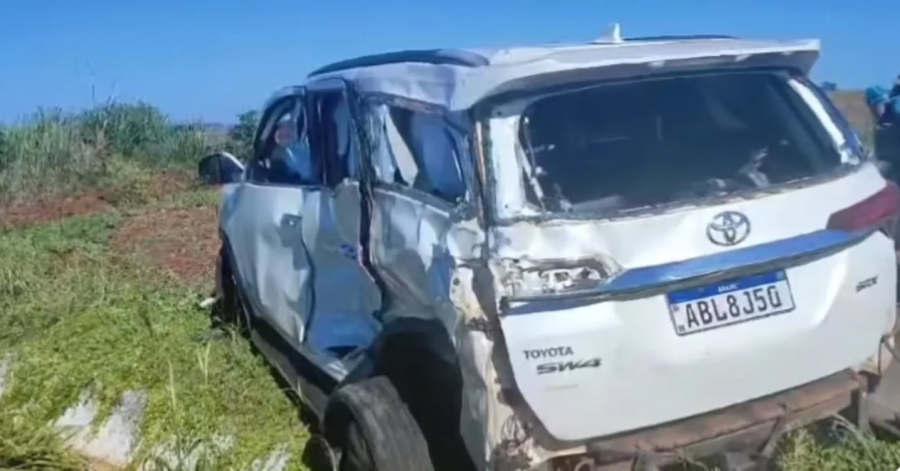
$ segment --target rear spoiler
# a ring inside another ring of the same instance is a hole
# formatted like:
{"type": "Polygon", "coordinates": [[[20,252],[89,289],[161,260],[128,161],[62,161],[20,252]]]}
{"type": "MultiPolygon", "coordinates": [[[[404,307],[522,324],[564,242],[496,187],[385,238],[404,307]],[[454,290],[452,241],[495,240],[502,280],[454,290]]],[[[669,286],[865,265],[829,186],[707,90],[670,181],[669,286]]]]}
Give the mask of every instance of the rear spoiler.
{"type": "MultiPolygon", "coordinates": [[[[764,43],[723,38],[711,41],[683,41],[661,42],[666,46],[658,48],[659,53],[654,53],[654,47],[639,43],[634,46],[648,49],[646,54],[636,55],[635,50],[627,45],[604,51],[601,60],[591,60],[587,53],[597,55],[595,51],[581,50],[563,51],[533,62],[526,66],[533,71],[516,70],[516,76],[504,81],[500,76],[485,88],[481,101],[505,101],[515,95],[581,83],[707,70],[768,69],[781,69],[792,70],[807,75],[820,56],[820,43],[817,39],[782,43],[764,43]]],[[[653,45],[662,43],[654,40],[653,45]]]]}

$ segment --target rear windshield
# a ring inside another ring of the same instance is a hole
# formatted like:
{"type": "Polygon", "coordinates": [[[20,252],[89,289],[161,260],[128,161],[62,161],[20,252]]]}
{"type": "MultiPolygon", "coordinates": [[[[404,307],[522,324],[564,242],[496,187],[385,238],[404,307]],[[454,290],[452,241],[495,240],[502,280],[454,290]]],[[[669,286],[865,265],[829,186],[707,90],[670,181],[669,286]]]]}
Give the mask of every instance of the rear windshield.
{"type": "Polygon", "coordinates": [[[761,72],[706,75],[615,83],[548,96],[537,100],[525,109],[519,124],[518,139],[522,148],[525,186],[529,202],[550,211],[604,212],[630,209],[762,188],[806,178],[829,171],[841,165],[841,157],[828,133],[789,82],[788,75],[761,72]]]}

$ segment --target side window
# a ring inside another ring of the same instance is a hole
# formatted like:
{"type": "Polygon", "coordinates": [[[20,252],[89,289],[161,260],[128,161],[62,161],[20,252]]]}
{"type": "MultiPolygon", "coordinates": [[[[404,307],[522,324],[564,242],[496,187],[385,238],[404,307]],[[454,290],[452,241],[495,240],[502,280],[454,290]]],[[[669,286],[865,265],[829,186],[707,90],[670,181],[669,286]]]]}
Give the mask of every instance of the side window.
{"type": "Polygon", "coordinates": [[[315,123],[312,146],[320,161],[324,162],[327,169],[327,184],[332,187],[346,178],[358,180],[360,175],[360,158],[358,138],[352,117],[347,95],[342,91],[318,93],[312,100],[312,108],[316,118],[315,123]]]}
{"type": "Polygon", "coordinates": [[[451,203],[456,203],[465,198],[466,186],[459,163],[462,152],[459,145],[460,139],[456,132],[441,115],[397,107],[382,106],[378,114],[379,154],[375,160],[375,174],[380,181],[404,186],[425,192],[451,203]]]}
{"type": "Polygon", "coordinates": [[[321,167],[310,151],[306,114],[303,106],[303,102],[298,96],[275,104],[270,110],[268,118],[263,124],[264,128],[257,154],[250,166],[249,178],[251,182],[268,184],[289,185],[313,185],[322,183],[321,167]]]}

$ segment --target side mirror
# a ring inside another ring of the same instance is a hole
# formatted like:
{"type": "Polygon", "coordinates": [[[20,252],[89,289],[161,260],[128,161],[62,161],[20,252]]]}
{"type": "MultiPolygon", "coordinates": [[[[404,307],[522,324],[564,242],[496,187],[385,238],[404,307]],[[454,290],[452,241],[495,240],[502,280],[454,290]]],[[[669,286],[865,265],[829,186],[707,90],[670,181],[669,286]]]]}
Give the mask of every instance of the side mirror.
{"type": "Polygon", "coordinates": [[[201,182],[207,185],[221,185],[239,182],[244,172],[244,167],[239,160],[229,153],[225,152],[217,152],[203,158],[198,165],[198,176],[201,182]]]}

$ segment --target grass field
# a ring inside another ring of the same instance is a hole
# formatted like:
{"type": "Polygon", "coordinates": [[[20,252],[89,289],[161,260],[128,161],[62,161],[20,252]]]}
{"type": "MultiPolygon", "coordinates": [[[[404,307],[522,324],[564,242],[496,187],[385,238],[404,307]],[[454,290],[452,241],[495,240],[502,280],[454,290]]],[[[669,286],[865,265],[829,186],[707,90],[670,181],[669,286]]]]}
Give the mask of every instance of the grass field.
{"type": "MultiPolygon", "coordinates": [[[[296,406],[245,341],[229,331],[211,331],[208,314],[196,306],[210,292],[216,246],[214,191],[196,187],[191,178],[196,159],[216,144],[238,148],[247,144],[216,140],[191,127],[174,127],[152,107],[113,104],[76,115],[40,114],[29,121],[0,130],[0,366],[7,369],[0,398],[0,469],[111,469],[69,450],[51,423],[86,393],[99,405],[98,426],[129,391],[142,391],[147,399],[140,427],[141,440],[132,467],[143,464],[160,469],[188,469],[181,458],[201,456],[199,469],[250,469],[251,463],[278,450],[291,454],[287,469],[304,469],[298,458],[309,435],[296,406]],[[174,451],[168,464],[153,458],[160,445],[174,451]]],[[[797,433],[785,443],[778,463],[786,470],[894,470],[900,465],[900,445],[854,432],[840,422],[797,433]]]]}
{"type": "MultiPolygon", "coordinates": [[[[224,331],[211,336],[209,315],[196,306],[210,292],[217,245],[214,208],[216,193],[193,185],[193,166],[209,147],[212,139],[193,129],[172,127],[157,111],[147,106],[112,105],[76,115],[38,114],[30,121],[0,131],[0,327],[0,358],[7,369],[0,404],[0,469],[85,469],[98,466],[69,451],[50,424],[86,392],[99,406],[95,424],[99,426],[128,391],[141,391],[146,397],[135,463],[159,464],[151,454],[162,445],[168,448],[169,464],[162,469],[179,469],[178,459],[194,453],[203,457],[206,469],[249,469],[250,463],[277,450],[299,456],[308,435],[297,409],[244,339],[224,331]],[[221,446],[222,437],[228,437],[229,446],[221,446]]],[[[288,469],[303,469],[297,460],[290,461],[288,469]]]]}
{"type": "Polygon", "coordinates": [[[279,449],[299,456],[307,434],[297,410],[244,340],[227,332],[210,336],[208,314],[197,308],[197,303],[210,289],[215,248],[214,215],[209,206],[215,195],[201,190],[187,190],[170,198],[125,210],[111,205],[98,214],[81,215],[0,234],[0,321],[0,353],[12,359],[5,392],[0,401],[0,467],[33,466],[52,461],[62,468],[81,469],[76,457],[64,453],[46,427],[87,390],[100,406],[98,425],[127,391],[145,391],[147,398],[141,429],[142,445],[136,457],[140,463],[156,446],[175,443],[177,453],[187,455],[198,443],[211,444],[220,436],[230,436],[234,444],[224,451],[209,450],[205,457],[216,462],[207,469],[247,469],[252,461],[279,449]]]}

